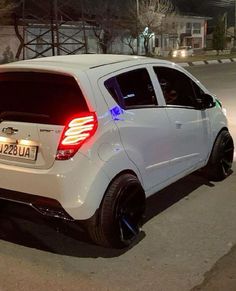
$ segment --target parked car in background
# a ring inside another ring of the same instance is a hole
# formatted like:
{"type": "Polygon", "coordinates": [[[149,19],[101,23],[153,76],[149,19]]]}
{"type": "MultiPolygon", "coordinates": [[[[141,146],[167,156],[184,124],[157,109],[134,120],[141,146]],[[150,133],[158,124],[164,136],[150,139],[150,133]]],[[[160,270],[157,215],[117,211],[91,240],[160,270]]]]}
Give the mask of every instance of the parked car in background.
{"type": "Polygon", "coordinates": [[[180,57],[178,58],[192,57],[194,54],[194,52],[191,46],[181,46],[177,49],[173,50],[171,54],[173,58],[175,58],[180,57]]]}
{"type": "Polygon", "coordinates": [[[43,215],[71,221],[76,221],[87,231],[94,242],[107,247],[121,248],[129,245],[137,239],[145,209],[146,198],[181,178],[199,169],[203,169],[210,180],[222,180],[228,176],[232,165],[234,148],[233,141],[228,129],[227,121],[220,104],[199,81],[181,67],[170,62],[142,57],[118,55],[92,55],[59,56],[18,62],[0,66],[0,90],[1,94],[0,115],[0,199],[12,201],[32,207],[43,215]]]}

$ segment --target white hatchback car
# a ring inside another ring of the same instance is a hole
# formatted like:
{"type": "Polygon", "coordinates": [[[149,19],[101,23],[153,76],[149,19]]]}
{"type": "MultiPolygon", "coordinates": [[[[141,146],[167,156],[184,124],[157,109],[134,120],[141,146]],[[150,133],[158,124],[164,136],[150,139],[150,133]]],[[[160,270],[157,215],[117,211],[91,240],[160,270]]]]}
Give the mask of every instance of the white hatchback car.
{"type": "Polygon", "coordinates": [[[139,228],[145,209],[145,199],[170,184],[196,170],[203,168],[210,180],[222,180],[230,173],[234,149],[233,141],[228,130],[227,121],[219,102],[189,73],[174,63],[143,57],[116,55],[78,55],[76,56],[61,56],[17,62],[0,67],[0,90],[1,94],[0,117],[0,199],[27,204],[44,215],[78,221],[88,232],[95,243],[109,247],[124,247],[133,242],[139,233],[139,228]]]}

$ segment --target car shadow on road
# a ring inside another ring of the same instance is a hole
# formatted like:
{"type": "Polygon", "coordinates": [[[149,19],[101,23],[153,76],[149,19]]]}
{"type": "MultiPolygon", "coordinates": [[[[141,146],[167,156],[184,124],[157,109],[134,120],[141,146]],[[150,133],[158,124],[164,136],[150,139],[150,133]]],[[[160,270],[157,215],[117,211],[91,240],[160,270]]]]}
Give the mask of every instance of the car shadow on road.
{"type": "Polygon", "coordinates": [[[200,174],[200,172],[196,172],[187,176],[165,188],[154,195],[153,195],[147,199],[146,214],[144,219],[144,223],[145,223],[155,216],[164,211],[171,206],[176,203],[180,200],[189,196],[190,196],[193,191],[202,186],[205,185],[209,187],[214,187],[215,185],[200,174]]]}
{"type": "MultiPolygon", "coordinates": [[[[82,232],[76,223],[70,223],[52,219],[46,219],[33,211],[32,209],[25,206],[20,206],[13,203],[7,203],[0,209],[0,239],[4,241],[20,245],[31,248],[62,255],[78,257],[90,257],[94,258],[101,257],[110,258],[119,256],[128,251],[129,249],[116,250],[100,247],[92,244],[86,234],[82,232]]],[[[147,199],[146,213],[144,223],[145,223],[180,200],[190,195],[196,189],[204,185],[214,188],[214,184],[210,183],[200,175],[192,174],[182,179],[147,199]]],[[[141,232],[138,241],[134,244],[138,244],[145,236],[145,232],[141,232]]],[[[133,244],[130,248],[134,247],[133,244]]]]}

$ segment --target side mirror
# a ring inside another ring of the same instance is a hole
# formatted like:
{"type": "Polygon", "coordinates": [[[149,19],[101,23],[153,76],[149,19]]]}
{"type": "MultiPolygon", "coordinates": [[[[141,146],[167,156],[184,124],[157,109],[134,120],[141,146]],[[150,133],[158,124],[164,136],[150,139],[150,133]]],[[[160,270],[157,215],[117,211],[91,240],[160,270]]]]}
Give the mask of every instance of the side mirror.
{"type": "Polygon", "coordinates": [[[216,104],[216,103],[211,95],[207,94],[203,94],[201,97],[196,100],[198,105],[199,110],[200,109],[204,109],[213,108],[216,104]]]}

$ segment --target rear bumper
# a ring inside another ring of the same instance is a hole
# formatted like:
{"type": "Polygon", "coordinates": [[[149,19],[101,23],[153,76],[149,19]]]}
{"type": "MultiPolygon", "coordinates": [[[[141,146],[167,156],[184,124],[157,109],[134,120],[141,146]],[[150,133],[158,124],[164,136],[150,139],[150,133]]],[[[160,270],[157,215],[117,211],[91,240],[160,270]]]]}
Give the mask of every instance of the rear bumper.
{"type": "Polygon", "coordinates": [[[4,189],[0,189],[0,199],[21,204],[26,205],[32,208],[41,214],[41,215],[51,217],[58,218],[69,221],[74,221],[74,219],[65,211],[61,205],[57,200],[40,196],[9,190],[4,189]]]}
{"type": "Polygon", "coordinates": [[[17,167],[12,165],[0,164],[0,199],[4,199],[20,203],[28,204],[44,215],[59,217],[64,219],[85,220],[93,216],[99,206],[110,180],[102,169],[102,163],[91,161],[88,157],[78,153],[73,159],[66,161],[55,161],[53,167],[47,170],[36,169],[32,169],[21,167],[17,167]],[[55,205],[52,207],[47,207],[39,208],[44,198],[45,205],[55,205]],[[54,213],[55,208],[64,209],[62,214],[60,209],[54,213]]]}

